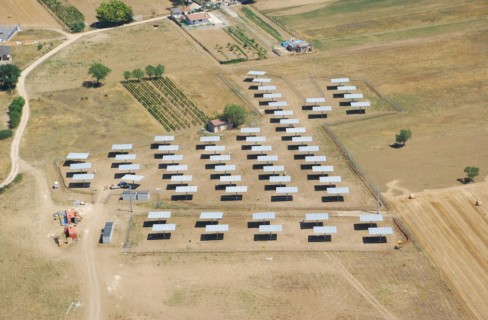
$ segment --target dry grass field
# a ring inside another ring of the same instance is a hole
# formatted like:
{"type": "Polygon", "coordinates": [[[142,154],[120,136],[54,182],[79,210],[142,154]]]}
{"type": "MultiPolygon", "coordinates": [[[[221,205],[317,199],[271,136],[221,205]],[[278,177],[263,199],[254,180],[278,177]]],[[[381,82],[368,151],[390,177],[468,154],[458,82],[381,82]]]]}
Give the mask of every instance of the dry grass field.
{"type": "MultiPolygon", "coordinates": [[[[145,19],[155,16],[164,15],[169,15],[169,9],[173,6],[171,0],[128,0],[123,2],[127,3],[132,8],[134,16],[138,16],[141,15],[145,19]]],[[[79,10],[84,14],[85,18],[85,22],[89,25],[97,22],[96,15],[96,10],[102,2],[108,2],[103,0],[92,0],[88,1],[84,0],[68,0],[68,2],[75,6],[79,10]]]]}
{"type": "Polygon", "coordinates": [[[40,29],[27,29],[19,32],[12,38],[10,42],[12,45],[12,52],[14,59],[14,63],[22,69],[24,69],[34,61],[53,49],[60,44],[66,39],[64,35],[56,31],[40,29]],[[21,45],[15,45],[14,42],[21,42],[21,45]],[[40,50],[38,47],[39,43],[43,46],[40,50]]]}
{"type": "Polygon", "coordinates": [[[472,185],[418,193],[415,199],[411,200],[404,196],[399,196],[390,198],[392,209],[399,213],[401,217],[413,232],[414,238],[433,259],[448,280],[453,284],[453,288],[459,293],[471,312],[479,319],[484,319],[488,313],[488,308],[484,302],[488,294],[488,265],[486,248],[488,243],[487,233],[488,229],[487,206],[476,206],[476,201],[480,201],[484,205],[488,202],[488,182],[483,182],[472,185]]]}
{"type": "Polygon", "coordinates": [[[0,24],[5,25],[12,25],[21,24],[22,27],[37,28],[53,27],[58,28],[62,27],[57,21],[38,1],[26,0],[9,0],[5,1],[2,1],[2,10],[0,13],[0,24]]]}
{"type": "MultiPolygon", "coordinates": [[[[10,144],[13,138],[8,138],[10,139],[0,140],[0,177],[3,182],[3,177],[7,176],[10,169],[10,160],[9,156],[10,152],[10,144]]],[[[0,92],[0,130],[4,130],[9,128],[8,122],[9,120],[8,112],[8,108],[10,104],[15,96],[6,92],[0,92]]]]}
{"type": "MultiPolygon", "coordinates": [[[[420,192],[414,200],[406,200],[406,193],[456,185],[465,165],[481,166],[482,181],[488,161],[486,140],[487,62],[486,3],[478,1],[456,4],[432,0],[407,5],[396,0],[387,1],[382,7],[368,1],[337,2],[308,0],[284,1],[260,1],[256,4],[310,38],[321,50],[318,54],[271,59],[222,67],[171,22],[165,21],[157,29],[150,24],[104,32],[84,38],[45,62],[28,79],[32,113],[21,150],[26,181],[0,195],[0,205],[7,214],[0,216],[0,224],[8,229],[0,237],[1,245],[9,250],[0,264],[16,295],[8,297],[7,319],[22,319],[18,301],[42,299],[41,288],[59,298],[34,305],[40,319],[63,318],[70,302],[81,300],[81,307],[69,317],[92,319],[350,319],[486,319],[486,262],[483,253],[486,246],[486,208],[473,206],[475,198],[487,203],[486,182],[445,190],[420,192]],[[254,113],[252,122],[261,127],[278,158],[301,191],[292,203],[271,202],[267,191],[233,131],[223,135],[222,141],[249,190],[242,202],[220,202],[200,150],[196,150],[200,133],[194,130],[177,132],[175,137],[199,191],[192,201],[170,201],[173,192],[150,146],[154,135],[164,135],[164,130],[120,84],[123,71],[160,63],[166,65],[166,73],[208,114],[218,114],[226,103],[241,103],[254,113]],[[259,116],[261,106],[244,78],[248,70],[266,70],[302,124],[352,191],[344,203],[324,203],[286,147],[267,115],[259,116]],[[151,201],[135,205],[135,218],[130,235],[132,253],[122,254],[129,218],[128,203],[117,200],[119,192],[104,189],[116,181],[108,154],[112,143],[133,143],[145,177],[140,188],[153,191],[151,201]],[[374,199],[322,129],[323,124],[331,128],[374,183],[381,186],[391,208],[384,223],[395,228],[387,244],[362,244],[363,231],[354,231],[353,224],[360,209],[374,209],[374,199]],[[68,151],[90,152],[97,178],[88,190],[49,190],[53,181],[60,180],[55,164],[61,164],[68,151]],[[327,88],[329,78],[348,76],[374,105],[365,115],[346,115],[327,88]],[[88,203],[80,209],[85,217],[79,226],[81,240],[67,248],[56,248],[51,236],[60,230],[50,214],[70,206],[75,198],[88,203]],[[252,211],[275,211],[285,230],[275,242],[256,243],[246,224],[252,211]],[[332,217],[325,225],[338,225],[338,233],[330,243],[307,243],[308,230],[300,229],[298,223],[305,212],[329,211],[332,217]],[[171,210],[178,228],[170,240],[148,241],[143,216],[150,210],[171,210]],[[231,225],[223,241],[200,241],[200,230],[193,227],[199,211],[225,211],[223,222],[231,225]],[[325,96],[334,109],[326,120],[309,120],[301,108],[305,96],[325,96]],[[95,60],[113,69],[101,89],[82,88],[89,66],[95,60]],[[105,221],[116,221],[114,240],[110,245],[97,244],[105,221]],[[413,130],[413,139],[403,148],[391,149],[395,133],[404,128],[413,130]],[[31,274],[15,266],[32,263],[49,285],[41,286],[31,274]],[[386,98],[405,110],[398,114],[366,86],[365,80],[386,98]],[[67,285],[58,284],[75,272],[77,276],[67,285]],[[398,239],[405,241],[402,250],[392,249],[398,239]],[[18,237],[31,224],[34,231],[18,237]],[[392,222],[395,216],[403,232],[392,222]]],[[[98,6],[95,0],[80,10],[98,6]]]]}

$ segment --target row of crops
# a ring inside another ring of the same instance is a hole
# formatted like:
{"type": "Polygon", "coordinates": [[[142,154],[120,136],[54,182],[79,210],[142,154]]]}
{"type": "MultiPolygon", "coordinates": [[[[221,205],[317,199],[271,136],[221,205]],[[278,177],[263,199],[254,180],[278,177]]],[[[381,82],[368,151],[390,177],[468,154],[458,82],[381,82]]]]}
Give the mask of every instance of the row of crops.
{"type": "Polygon", "coordinates": [[[37,0],[42,4],[46,6],[65,24],[69,27],[72,32],[82,32],[85,26],[84,16],[77,8],[70,4],[66,1],[54,0],[37,0]]]}
{"type": "Polygon", "coordinates": [[[124,81],[122,84],[163,126],[168,131],[173,131],[188,128],[192,126],[202,125],[206,123],[209,119],[196,105],[193,101],[186,96],[180,88],[178,88],[174,82],[168,78],[163,77],[152,80],[134,80],[124,81]]]}
{"type": "Polygon", "coordinates": [[[267,59],[267,50],[266,50],[256,42],[254,38],[249,38],[245,32],[241,27],[238,26],[234,27],[230,26],[224,29],[226,33],[227,33],[245,48],[249,48],[255,52],[260,59],[267,59]]]}
{"type": "Polygon", "coordinates": [[[269,24],[265,21],[259,16],[255,14],[255,12],[250,9],[246,7],[242,7],[242,10],[246,17],[257,25],[269,34],[279,42],[283,41],[283,38],[280,33],[269,24]]]}

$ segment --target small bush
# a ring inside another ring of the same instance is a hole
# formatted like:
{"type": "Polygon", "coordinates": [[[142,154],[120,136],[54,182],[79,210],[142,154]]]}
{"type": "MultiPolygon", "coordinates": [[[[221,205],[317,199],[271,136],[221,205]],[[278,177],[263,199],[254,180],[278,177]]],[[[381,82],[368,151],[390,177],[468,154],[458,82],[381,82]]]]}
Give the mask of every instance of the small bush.
{"type": "Polygon", "coordinates": [[[11,129],[8,129],[4,130],[0,130],[0,140],[8,139],[9,138],[13,136],[13,131],[11,129]]]}

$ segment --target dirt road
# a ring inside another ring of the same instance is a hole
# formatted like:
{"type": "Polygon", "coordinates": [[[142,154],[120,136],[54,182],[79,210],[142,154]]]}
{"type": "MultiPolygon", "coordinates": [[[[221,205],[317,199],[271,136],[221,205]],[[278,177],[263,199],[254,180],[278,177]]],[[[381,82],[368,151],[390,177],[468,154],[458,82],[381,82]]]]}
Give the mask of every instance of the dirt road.
{"type": "MultiPolygon", "coordinates": [[[[0,185],[1,188],[12,182],[19,172],[21,164],[23,164],[23,170],[35,176],[38,183],[38,195],[44,195],[49,184],[41,173],[21,160],[19,152],[21,141],[29,120],[30,112],[29,94],[26,89],[26,80],[29,74],[41,64],[48,59],[60,51],[68,47],[82,37],[96,33],[108,31],[112,29],[100,29],[78,34],[68,34],[61,30],[55,30],[62,33],[66,36],[67,40],[63,43],[37,60],[22,72],[17,85],[18,94],[26,99],[21,120],[12,142],[10,151],[11,169],[8,176],[0,185]]],[[[81,302],[86,301],[87,308],[86,317],[91,320],[97,319],[101,319],[102,307],[100,303],[101,299],[101,292],[94,249],[98,240],[96,232],[90,234],[90,230],[95,230],[92,226],[97,226],[99,221],[95,218],[100,215],[92,215],[93,219],[88,222],[86,238],[82,245],[84,269],[86,270],[87,281],[85,285],[87,286],[86,290],[81,291],[86,293],[81,302]]],[[[42,207],[50,208],[42,212],[50,212],[53,207],[52,199],[48,195],[38,197],[42,207]]],[[[121,28],[163,19],[167,17],[160,17],[147,20],[135,22],[131,24],[116,28],[121,28]]]]}

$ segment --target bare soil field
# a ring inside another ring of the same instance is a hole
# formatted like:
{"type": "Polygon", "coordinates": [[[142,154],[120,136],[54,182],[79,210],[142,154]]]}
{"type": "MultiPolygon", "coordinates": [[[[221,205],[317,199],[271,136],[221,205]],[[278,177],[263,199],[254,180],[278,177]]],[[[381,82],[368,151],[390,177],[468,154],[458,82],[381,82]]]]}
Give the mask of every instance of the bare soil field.
{"type": "MultiPolygon", "coordinates": [[[[169,15],[169,9],[174,6],[170,0],[129,0],[125,1],[132,8],[134,16],[138,16],[140,15],[145,19],[156,16],[163,15],[169,15]]],[[[96,10],[102,2],[107,2],[103,0],[93,0],[89,1],[81,0],[67,0],[85,15],[85,22],[89,25],[97,22],[96,15],[96,10]]]]}
{"type": "Polygon", "coordinates": [[[480,201],[483,205],[488,202],[488,182],[482,182],[470,185],[439,190],[426,191],[418,194],[411,201],[404,196],[390,197],[392,209],[399,213],[412,232],[414,240],[418,242],[433,259],[445,276],[462,298],[472,314],[479,319],[485,319],[488,314],[488,308],[484,302],[488,294],[488,265],[486,248],[488,243],[487,233],[488,229],[487,206],[476,206],[476,201],[480,201]]]}
{"type": "Polygon", "coordinates": [[[0,195],[0,222],[2,229],[0,236],[0,271],[2,275],[0,282],[1,288],[0,297],[1,319],[60,319],[66,317],[66,319],[81,319],[82,310],[64,315],[72,303],[80,300],[78,282],[79,276],[71,262],[72,256],[69,252],[55,248],[49,240],[47,226],[51,221],[45,207],[40,205],[39,198],[43,198],[47,190],[40,190],[34,178],[30,175],[24,175],[22,183],[14,183],[0,195]],[[21,302],[28,302],[28,309],[25,304],[21,302]]]}
{"type": "Polygon", "coordinates": [[[61,27],[57,21],[38,1],[26,0],[9,0],[7,1],[2,1],[2,11],[0,15],[0,24],[9,25],[14,25],[19,24],[23,27],[41,28],[46,27],[61,27]]]}
{"type": "Polygon", "coordinates": [[[344,2],[339,1],[326,3],[294,4],[288,7],[285,2],[282,7],[268,7],[266,1],[255,4],[267,13],[275,17],[282,23],[297,31],[314,44],[319,50],[327,50],[388,41],[423,37],[480,27],[486,24],[485,23],[488,8],[485,1],[465,2],[461,4],[457,1],[442,2],[435,0],[424,2],[411,3],[406,7],[402,1],[391,1],[387,4],[373,4],[364,0],[344,2]]]}

